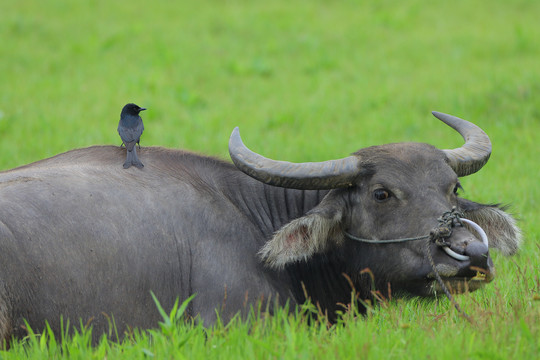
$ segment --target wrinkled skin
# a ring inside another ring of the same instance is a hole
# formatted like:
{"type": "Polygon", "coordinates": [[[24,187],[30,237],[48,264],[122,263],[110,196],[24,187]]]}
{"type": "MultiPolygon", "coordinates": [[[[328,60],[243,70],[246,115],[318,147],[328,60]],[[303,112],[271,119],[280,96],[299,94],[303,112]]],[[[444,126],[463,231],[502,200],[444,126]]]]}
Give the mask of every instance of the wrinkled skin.
{"type": "MultiPolygon", "coordinates": [[[[347,194],[351,210],[343,225],[353,233],[376,239],[390,239],[425,235],[438,225],[437,218],[453,207],[461,208],[457,194],[460,186],[458,178],[449,166],[445,164],[444,157],[428,145],[422,144],[396,144],[385,147],[364,149],[361,154],[372,163],[384,163],[384,166],[377,166],[373,175],[363,178],[356,190],[347,194]],[[390,193],[388,200],[376,200],[374,193],[382,190],[390,193]]],[[[393,279],[393,286],[397,289],[406,290],[416,295],[431,295],[430,283],[433,271],[426,257],[426,246],[432,254],[434,262],[440,265],[438,269],[442,277],[472,277],[476,275],[476,270],[470,270],[471,265],[485,270],[490,281],[493,273],[492,262],[485,247],[485,257],[474,263],[452,259],[427,239],[404,243],[376,245],[346,243],[351,247],[347,253],[363,254],[368,252],[376,255],[367,257],[361,256],[358,262],[362,268],[368,268],[384,279],[393,279]],[[393,268],[380,265],[388,262],[389,253],[402,261],[393,268]],[[365,250],[366,246],[386,247],[386,249],[373,251],[365,250]]],[[[468,250],[471,243],[482,244],[473,234],[463,227],[456,227],[453,231],[451,249],[460,254],[469,255],[468,250]]],[[[472,291],[483,283],[477,281],[468,285],[472,291]]]]}
{"type": "MultiPolygon", "coordinates": [[[[349,188],[331,190],[320,204],[309,212],[306,217],[294,221],[267,243],[262,253],[271,266],[284,269],[299,276],[306,285],[308,295],[324,304],[327,309],[338,310],[336,303],[347,303],[350,296],[350,283],[340,275],[345,272],[353,281],[355,288],[364,299],[370,299],[373,280],[376,288],[384,297],[398,294],[430,296],[441,287],[434,280],[434,272],[425,252],[430,252],[439,273],[453,291],[473,291],[494,279],[494,266],[487,249],[478,238],[465,227],[457,226],[448,242],[456,253],[470,256],[470,260],[460,261],[450,257],[439,247],[428,239],[390,244],[371,244],[355,241],[343,236],[343,230],[362,238],[373,239],[397,239],[427,235],[438,223],[438,217],[455,207],[482,226],[489,235],[492,246],[500,249],[507,255],[516,252],[520,239],[520,233],[513,218],[496,206],[478,204],[458,197],[459,183],[458,177],[446,162],[443,153],[427,144],[406,143],[378,146],[360,150],[356,155],[362,157],[365,169],[358,181],[349,188]],[[316,232],[305,236],[306,228],[325,228],[320,238],[316,232]],[[306,264],[294,262],[303,257],[312,259],[306,264]],[[294,244],[310,244],[298,249],[293,248],[294,244]],[[383,200],[377,198],[382,190],[385,195],[383,200]],[[310,238],[309,243],[301,239],[310,238]],[[477,277],[479,271],[484,277],[477,277]]],[[[299,298],[303,292],[297,292],[299,298]]]]}
{"type": "MultiPolygon", "coordinates": [[[[360,236],[380,239],[423,235],[437,224],[437,217],[457,205],[486,230],[492,244],[511,255],[519,244],[519,231],[512,217],[497,207],[486,206],[459,199],[454,192],[458,179],[439,150],[424,144],[398,144],[360,150],[368,168],[352,187],[332,190],[293,190],[266,185],[242,173],[229,163],[185,152],[148,147],[140,150],[145,169],[121,169],[124,153],[118,147],[94,147],[77,150],[0,174],[0,337],[24,336],[23,318],[35,329],[43,329],[46,319],[57,334],[60,330],[60,316],[74,324],[91,322],[95,338],[109,330],[108,317],[112,316],[120,334],[131,327],[154,328],[160,319],[149,292],[154,292],[167,312],[178,296],[182,301],[194,293],[198,294],[186,312],[207,324],[215,322],[215,309],[219,309],[225,320],[260,300],[276,299],[281,305],[287,301],[294,305],[304,301],[306,293],[332,315],[344,303],[350,302],[351,286],[343,274],[347,274],[363,298],[369,297],[372,281],[360,273],[368,267],[372,272],[378,289],[424,296],[433,294],[432,270],[424,254],[427,245],[442,276],[460,281],[476,275],[469,262],[452,259],[434,244],[425,241],[379,245],[365,244],[344,238],[343,229],[360,236]],[[374,199],[374,192],[382,187],[394,195],[383,201],[374,199]]],[[[455,252],[466,253],[469,245],[480,241],[465,228],[456,228],[450,241],[455,252]]],[[[486,273],[493,274],[493,266],[486,249],[486,260],[480,265],[486,273]]]]}

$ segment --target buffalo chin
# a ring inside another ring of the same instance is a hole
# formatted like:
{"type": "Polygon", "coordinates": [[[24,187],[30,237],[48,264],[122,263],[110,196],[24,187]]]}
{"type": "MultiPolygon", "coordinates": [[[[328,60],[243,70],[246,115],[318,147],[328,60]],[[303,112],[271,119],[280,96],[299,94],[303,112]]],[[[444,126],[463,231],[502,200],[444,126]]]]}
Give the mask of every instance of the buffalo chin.
{"type": "MultiPolygon", "coordinates": [[[[454,294],[461,294],[475,291],[481,288],[486,284],[492,282],[495,276],[495,272],[493,267],[488,265],[488,269],[485,269],[469,265],[461,269],[458,269],[440,264],[436,266],[436,270],[448,290],[454,294]]],[[[444,291],[434,272],[430,272],[427,276],[427,280],[430,281],[430,295],[432,296],[444,291]]]]}
{"type": "MultiPolygon", "coordinates": [[[[396,286],[392,288],[393,293],[399,297],[403,297],[408,298],[416,296],[426,298],[431,298],[445,293],[440,284],[432,273],[420,281],[409,282],[406,286],[396,286]]],[[[478,272],[475,276],[467,277],[463,276],[449,277],[442,277],[442,280],[449,291],[453,294],[461,294],[475,291],[481,288],[486,284],[490,282],[494,279],[493,273],[487,273],[487,274],[478,272]]]]}
{"type": "MultiPolygon", "coordinates": [[[[471,278],[461,278],[457,277],[451,278],[442,278],[443,282],[448,289],[452,294],[461,294],[475,291],[481,288],[486,284],[492,281],[495,277],[490,273],[486,274],[478,272],[477,275],[471,278]]],[[[433,278],[431,285],[431,292],[433,296],[444,291],[440,283],[433,278]]]]}

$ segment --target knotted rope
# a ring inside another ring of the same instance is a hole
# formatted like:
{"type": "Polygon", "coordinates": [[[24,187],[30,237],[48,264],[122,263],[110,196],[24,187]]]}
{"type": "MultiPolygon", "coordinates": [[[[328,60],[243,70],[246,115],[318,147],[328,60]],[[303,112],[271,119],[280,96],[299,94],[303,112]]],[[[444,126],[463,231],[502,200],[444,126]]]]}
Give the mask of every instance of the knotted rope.
{"type": "MultiPolygon", "coordinates": [[[[442,247],[451,245],[446,241],[452,234],[454,225],[458,224],[463,225],[461,218],[465,216],[453,206],[452,211],[445,212],[442,216],[438,218],[439,226],[430,231],[430,241],[442,247]]],[[[469,322],[473,323],[472,318],[464,311],[461,308],[452,295],[448,288],[445,284],[436,268],[428,243],[425,247],[425,252],[434,273],[436,279],[447,297],[451,302],[459,313],[469,322]]]]}
{"type": "Polygon", "coordinates": [[[462,218],[464,218],[464,214],[458,210],[454,206],[451,210],[444,213],[438,218],[438,226],[432,229],[428,235],[408,238],[390,239],[380,240],[359,238],[344,231],[345,236],[356,241],[374,244],[399,243],[403,242],[429,239],[425,247],[425,252],[437,281],[443,290],[445,294],[460,314],[467,320],[473,324],[473,321],[461,308],[454,298],[442,279],[435,265],[429,246],[430,243],[434,243],[438,246],[444,248],[447,253],[451,252],[456,255],[449,254],[454,257],[461,256],[461,260],[469,259],[468,257],[453,253],[449,248],[451,244],[446,241],[452,236],[453,228],[457,225],[463,226],[462,218]]]}
{"type": "Polygon", "coordinates": [[[453,227],[456,223],[463,225],[460,218],[465,216],[461,212],[457,210],[455,206],[454,206],[451,211],[444,212],[442,216],[438,218],[439,225],[431,230],[430,234],[416,237],[393,239],[386,239],[382,240],[372,239],[368,239],[357,237],[344,230],[344,234],[349,238],[356,241],[375,244],[397,243],[411,241],[429,239],[436,242],[438,246],[448,246],[448,244],[444,241],[451,236],[453,227]]]}

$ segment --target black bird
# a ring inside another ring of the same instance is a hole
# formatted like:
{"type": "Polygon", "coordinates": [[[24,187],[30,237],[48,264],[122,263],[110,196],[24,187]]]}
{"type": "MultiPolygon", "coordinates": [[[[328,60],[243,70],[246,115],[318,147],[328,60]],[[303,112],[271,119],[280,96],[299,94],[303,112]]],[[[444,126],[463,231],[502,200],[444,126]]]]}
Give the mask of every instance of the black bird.
{"type": "Polygon", "coordinates": [[[142,108],[137,105],[132,103],[129,103],[123,107],[120,118],[119,124],[117,129],[123,143],[127,150],[127,156],[123,167],[127,169],[132,165],[142,169],[143,165],[138,158],[135,145],[140,143],[140,138],[144,129],[142,118],[138,115],[141,111],[146,110],[146,108],[142,108]]]}

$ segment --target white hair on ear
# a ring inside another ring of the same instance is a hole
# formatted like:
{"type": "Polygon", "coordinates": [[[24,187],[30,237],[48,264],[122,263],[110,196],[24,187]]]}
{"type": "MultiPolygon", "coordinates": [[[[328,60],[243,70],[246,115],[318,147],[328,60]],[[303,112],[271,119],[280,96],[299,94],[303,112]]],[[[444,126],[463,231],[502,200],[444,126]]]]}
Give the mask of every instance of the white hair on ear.
{"type": "Polygon", "coordinates": [[[323,216],[317,212],[295,219],[284,226],[275,233],[272,239],[267,242],[259,252],[260,257],[264,260],[267,265],[276,269],[282,269],[286,264],[298,261],[305,261],[313,255],[327,250],[332,243],[340,243],[343,239],[342,231],[338,230],[342,212],[338,211],[330,218],[323,216]]]}

